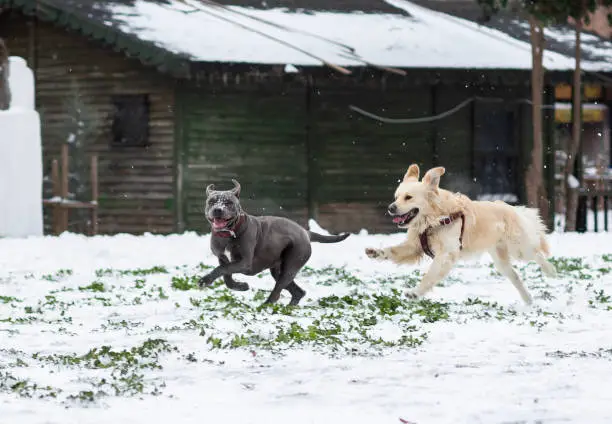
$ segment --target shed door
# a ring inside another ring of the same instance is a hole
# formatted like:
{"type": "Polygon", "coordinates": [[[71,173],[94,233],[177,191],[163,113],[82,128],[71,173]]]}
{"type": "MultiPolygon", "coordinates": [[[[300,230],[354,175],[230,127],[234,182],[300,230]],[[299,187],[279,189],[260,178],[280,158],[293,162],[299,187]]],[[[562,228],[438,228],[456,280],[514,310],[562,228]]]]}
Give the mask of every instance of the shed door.
{"type": "Polygon", "coordinates": [[[511,203],[517,203],[519,199],[519,184],[518,177],[519,155],[518,134],[519,134],[517,114],[515,106],[506,106],[501,103],[481,103],[476,104],[474,151],[474,166],[479,200],[501,200],[511,203]]]}
{"type": "Polygon", "coordinates": [[[211,230],[203,214],[206,185],[213,183],[221,189],[232,188],[231,178],[236,178],[242,185],[242,205],[247,212],[254,215],[266,214],[289,217],[304,225],[307,218],[307,184],[305,134],[305,95],[303,90],[295,92],[246,92],[238,93],[184,92],[180,97],[181,106],[183,165],[183,217],[186,229],[207,232],[211,230]]]}

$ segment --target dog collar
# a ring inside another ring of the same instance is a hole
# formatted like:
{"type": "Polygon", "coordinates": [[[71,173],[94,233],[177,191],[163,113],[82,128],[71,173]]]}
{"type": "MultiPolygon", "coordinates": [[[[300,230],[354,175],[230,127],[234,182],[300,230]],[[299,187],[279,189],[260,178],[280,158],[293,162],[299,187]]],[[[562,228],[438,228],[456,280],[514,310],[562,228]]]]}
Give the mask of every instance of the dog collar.
{"type": "MultiPolygon", "coordinates": [[[[459,218],[462,220],[461,229],[459,240],[460,244],[460,250],[462,250],[463,239],[465,220],[465,214],[461,211],[453,213],[446,217],[439,219],[439,224],[443,226],[445,225],[449,225],[459,218]]],[[[428,242],[428,231],[433,227],[429,226],[424,232],[419,235],[421,246],[425,254],[429,256],[433,259],[435,256],[428,242]]]]}
{"type": "Polygon", "coordinates": [[[234,238],[236,237],[236,233],[243,224],[247,217],[243,214],[241,214],[234,224],[228,228],[224,228],[219,230],[214,230],[213,228],[212,234],[218,237],[227,238],[231,237],[234,238]]]}

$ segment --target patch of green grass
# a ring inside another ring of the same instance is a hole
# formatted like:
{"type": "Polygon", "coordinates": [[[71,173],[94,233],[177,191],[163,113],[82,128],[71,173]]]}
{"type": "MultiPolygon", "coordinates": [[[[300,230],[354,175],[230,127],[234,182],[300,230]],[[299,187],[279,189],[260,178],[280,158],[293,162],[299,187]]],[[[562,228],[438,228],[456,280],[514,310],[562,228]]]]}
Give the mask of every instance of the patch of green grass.
{"type": "Polygon", "coordinates": [[[106,269],[99,269],[95,271],[96,276],[99,278],[106,276],[115,276],[115,275],[123,277],[124,276],[146,276],[160,274],[169,274],[168,270],[163,266],[156,266],[149,268],[143,268],[124,270],[116,270],[108,268],[106,269]]]}
{"type": "Polygon", "coordinates": [[[13,324],[30,324],[34,322],[41,322],[42,320],[41,318],[33,316],[29,316],[25,317],[14,317],[0,318],[0,322],[8,323],[13,324]]]}
{"type": "Polygon", "coordinates": [[[50,387],[52,386],[40,386],[28,379],[20,379],[7,372],[0,372],[0,393],[13,393],[21,397],[28,398],[56,398],[61,391],[61,389],[50,387]]]}
{"type": "Polygon", "coordinates": [[[437,302],[426,299],[422,299],[417,302],[412,303],[411,314],[419,316],[424,323],[433,323],[439,321],[444,321],[449,319],[449,313],[450,307],[448,303],[437,302]]]}
{"type": "Polygon", "coordinates": [[[113,305],[111,298],[99,296],[95,296],[87,299],[92,303],[89,304],[101,304],[102,306],[109,307],[113,305]]]}
{"type": "Polygon", "coordinates": [[[107,396],[107,393],[103,391],[84,390],[77,393],[67,396],[67,400],[71,402],[84,403],[93,403],[97,401],[102,398],[107,396]]]}
{"type": "Polygon", "coordinates": [[[108,320],[107,323],[102,325],[101,328],[105,330],[108,329],[115,329],[113,330],[121,329],[125,329],[129,330],[143,327],[144,323],[142,322],[134,322],[123,319],[119,321],[108,320]]]}
{"type": "Polygon", "coordinates": [[[90,284],[91,285],[79,287],[79,290],[82,291],[103,292],[107,291],[105,289],[104,283],[97,281],[95,281],[90,284]]]}
{"type": "Polygon", "coordinates": [[[55,274],[47,274],[42,276],[41,278],[48,281],[55,282],[59,281],[73,275],[73,271],[70,269],[61,269],[57,271],[56,270],[55,274]]]}
{"type": "Polygon", "coordinates": [[[612,359],[612,349],[599,348],[598,350],[593,352],[577,351],[572,351],[568,352],[559,350],[552,352],[547,352],[546,356],[550,357],[559,358],[591,358],[608,359],[612,359]]]}
{"type": "Polygon", "coordinates": [[[492,302],[484,301],[478,298],[469,298],[464,302],[464,306],[468,307],[466,312],[471,313],[476,319],[487,319],[491,318],[501,320],[513,321],[517,317],[518,313],[515,309],[511,308],[505,307],[496,302],[492,302]]]}
{"type": "Polygon", "coordinates": [[[210,270],[214,268],[214,266],[207,265],[203,263],[199,263],[198,266],[198,270],[201,271],[205,271],[210,270]]]}
{"type": "Polygon", "coordinates": [[[559,275],[571,276],[580,280],[592,280],[597,270],[593,270],[589,265],[585,263],[583,258],[577,257],[557,257],[548,259],[555,267],[559,275]]]}
{"type": "Polygon", "coordinates": [[[381,295],[375,294],[373,296],[373,302],[369,304],[369,309],[375,311],[382,316],[389,315],[394,315],[398,314],[403,306],[408,303],[407,299],[403,299],[401,298],[398,290],[394,289],[392,295],[382,294],[381,295]]]}
{"type": "Polygon", "coordinates": [[[159,286],[157,288],[157,292],[160,300],[165,300],[169,298],[170,297],[166,295],[163,289],[163,287],[159,286]]]}
{"type": "Polygon", "coordinates": [[[189,276],[176,276],[172,277],[171,282],[171,287],[176,290],[186,291],[198,289],[198,283],[199,277],[195,275],[189,276]]]}
{"type": "Polygon", "coordinates": [[[605,310],[612,311],[612,296],[605,293],[603,289],[600,290],[595,292],[595,298],[588,300],[589,306],[594,308],[601,307],[605,310]]]}
{"type": "Polygon", "coordinates": [[[588,267],[584,262],[583,258],[575,257],[556,257],[548,259],[556,268],[558,273],[566,273],[574,271],[581,271],[587,267],[588,267]]]}
{"type": "Polygon", "coordinates": [[[41,355],[37,353],[33,354],[32,358],[41,362],[55,365],[72,366],[81,366],[85,368],[96,369],[122,368],[129,367],[140,369],[160,369],[162,368],[158,361],[160,354],[178,350],[163,339],[148,339],[140,345],[130,348],[132,349],[115,350],[110,346],[106,345],[92,349],[83,355],[68,354],[45,355],[41,355]]]}
{"type": "Polygon", "coordinates": [[[310,342],[314,344],[341,345],[342,341],[338,336],[342,333],[342,329],[340,325],[336,323],[330,322],[323,323],[316,319],[313,323],[304,327],[296,322],[291,322],[288,329],[281,328],[274,340],[275,343],[283,343],[291,346],[294,344],[301,344],[305,342],[310,342]]]}
{"type": "Polygon", "coordinates": [[[14,297],[10,296],[0,296],[0,303],[4,303],[5,304],[15,302],[23,302],[23,301],[14,297]]]}
{"type": "Polygon", "coordinates": [[[25,306],[24,308],[24,312],[27,314],[42,314],[42,309],[39,307],[25,306]]]}
{"type": "Polygon", "coordinates": [[[319,306],[323,308],[338,308],[343,309],[349,307],[354,307],[362,305],[365,300],[369,299],[369,296],[365,294],[358,294],[356,293],[352,295],[347,295],[340,297],[333,295],[321,298],[318,301],[319,306]]]}
{"type": "Polygon", "coordinates": [[[347,271],[345,267],[341,268],[330,266],[316,270],[309,267],[305,267],[301,270],[300,275],[310,277],[319,277],[316,283],[319,285],[329,286],[340,283],[343,283],[350,286],[363,285],[363,281],[354,275],[347,271]]]}

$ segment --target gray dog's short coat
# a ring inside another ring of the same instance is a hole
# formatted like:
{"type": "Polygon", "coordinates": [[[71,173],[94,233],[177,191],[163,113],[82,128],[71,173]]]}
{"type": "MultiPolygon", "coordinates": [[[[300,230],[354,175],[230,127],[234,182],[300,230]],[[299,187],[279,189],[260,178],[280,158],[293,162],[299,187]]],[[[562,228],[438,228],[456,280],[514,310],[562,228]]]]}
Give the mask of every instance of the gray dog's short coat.
{"type": "Polygon", "coordinates": [[[326,236],[307,231],[296,223],[283,217],[265,216],[257,217],[248,215],[242,210],[239,199],[240,193],[240,184],[232,179],[235,187],[227,191],[217,191],[212,184],[207,187],[205,214],[212,226],[211,249],[219,261],[219,266],[199,280],[200,287],[209,285],[218,278],[222,276],[227,287],[234,290],[245,291],[249,289],[248,283],[234,281],[232,274],[239,273],[247,275],[255,275],[266,269],[270,269],[272,275],[276,282],[275,286],[265,303],[275,303],[280,297],[281,290],[286,289],[291,295],[290,305],[297,305],[306,292],[295,283],[294,278],[311,256],[311,242],[335,243],[346,239],[350,234],[326,236]]]}

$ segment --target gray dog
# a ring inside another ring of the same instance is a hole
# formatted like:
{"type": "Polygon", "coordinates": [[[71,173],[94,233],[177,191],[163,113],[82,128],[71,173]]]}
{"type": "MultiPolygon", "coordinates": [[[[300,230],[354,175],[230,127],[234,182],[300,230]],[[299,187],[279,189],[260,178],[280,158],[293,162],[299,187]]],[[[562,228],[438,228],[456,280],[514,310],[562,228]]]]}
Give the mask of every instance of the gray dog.
{"type": "Polygon", "coordinates": [[[227,287],[233,290],[244,291],[250,289],[247,283],[234,281],[232,274],[239,273],[247,275],[255,275],[268,268],[277,283],[264,304],[275,303],[280,298],[281,290],[286,289],[291,295],[290,305],[297,305],[306,292],[295,283],[294,278],[311,256],[311,242],[334,243],[344,240],[348,237],[349,233],[333,236],[326,236],[307,231],[296,223],[286,218],[270,216],[255,217],[247,214],[242,210],[239,199],[240,193],[240,184],[233,179],[234,188],[227,191],[217,191],[212,184],[207,187],[205,214],[212,226],[211,249],[221,264],[199,280],[199,287],[207,286],[222,276],[227,287]]]}

